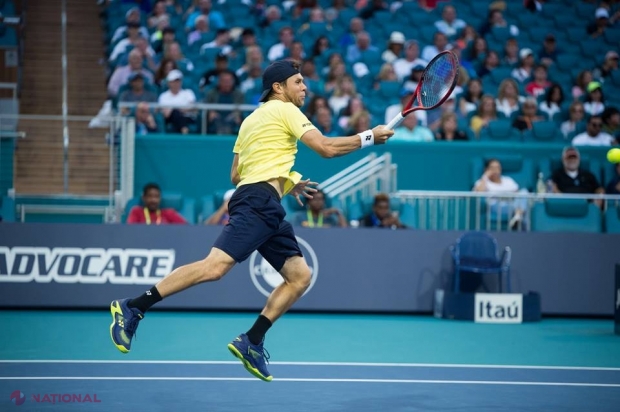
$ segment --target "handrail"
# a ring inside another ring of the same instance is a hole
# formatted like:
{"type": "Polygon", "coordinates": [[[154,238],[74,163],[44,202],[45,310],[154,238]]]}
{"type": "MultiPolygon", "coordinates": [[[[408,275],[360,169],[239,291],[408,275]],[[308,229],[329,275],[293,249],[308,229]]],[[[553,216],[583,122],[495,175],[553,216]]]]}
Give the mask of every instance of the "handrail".
{"type": "Polygon", "coordinates": [[[354,170],[373,159],[377,157],[376,153],[372,153],[370,154],[351,165],[329,178],[322,182],[319,186],[319,188],[327,190],[329,185],[341,178],[350,172],[354,170]]]}
{"type": "Polygon", "coordinates": [[[69,150],[69,132],[67,116],[68,116],[68,104],[67,53],[67,43],[66,39],[67,35],[67,25],[66,0],[62,0],[61,13],[61,45],[62,53],[61,57],[62,71],[62,105],[63,127],[63,153],[64,163],[63,161],[64,189],[66,194],[69,190],[68,184],[69,178],[68,162],[69,150]]]}
{"type": "Polygon", "coordinates": [[[403,199],[408,198],[432,197],[441,198],[467,197],[474,198],[483,198],[530,199],[574,199],[597,200],[620,200],[620,195],[596,194],[583,194],[561,193],[538,193],[516,192],[484,192],[462,191],[434,191],[412,190],[399,190],[392,195],[403,199]]]}

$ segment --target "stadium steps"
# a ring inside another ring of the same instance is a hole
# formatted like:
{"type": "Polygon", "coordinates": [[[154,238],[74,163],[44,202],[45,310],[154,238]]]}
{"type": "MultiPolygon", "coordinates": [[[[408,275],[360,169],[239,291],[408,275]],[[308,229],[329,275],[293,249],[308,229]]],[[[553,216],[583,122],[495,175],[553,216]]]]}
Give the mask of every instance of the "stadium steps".
{"type": "MultiPolygon", "coordinates": [[[[44,0],[30,0],[28,4],[28,23],[25,34],[23,83],[21,113],[41,115],[62,115],[61,15],[58,3],[44,0]]],[[[105,51],[101,42],[102,35],[96,1],[67,0],[67,69],[68,81],[67,94],[69,115],[94,116],[106,99],[105,78],[100,63],[105,51]],[[82,34],[90,31],[90,35],[82,34]]],[[[15,187],[18,194],[51,194],[64,192],[64,170],[63,125],[61,121],[51,120],[26,120],[20,122],[19,130],[26,133],[26,137],[19,140],[15,156],[15,187]]],[[[88,123],[70,121],[68,125],[69,134],[68,169],[68,192],[75,194],[87,194],[104,195],[108,193],[109,179],[109,147],[106,143],[106,129],[88,129],[88,123]]]]}

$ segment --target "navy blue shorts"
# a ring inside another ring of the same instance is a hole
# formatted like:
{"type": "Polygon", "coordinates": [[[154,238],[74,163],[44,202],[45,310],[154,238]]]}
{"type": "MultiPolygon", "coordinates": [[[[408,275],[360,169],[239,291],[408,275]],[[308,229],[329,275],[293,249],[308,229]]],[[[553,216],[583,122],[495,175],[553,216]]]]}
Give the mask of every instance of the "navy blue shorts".
{"type": "Polygon", "coordinates": [[[281,204],[277,191],[269,184],[265,182],[240,186],[229,201],[229,221],[215,242],[214,247],[222,250],[239,263],[245,260],[256,250],[268,261],[275,270],[280,271],[288,257],[302,255],[291,224],[283,219],[286,214],[281,204]]]}

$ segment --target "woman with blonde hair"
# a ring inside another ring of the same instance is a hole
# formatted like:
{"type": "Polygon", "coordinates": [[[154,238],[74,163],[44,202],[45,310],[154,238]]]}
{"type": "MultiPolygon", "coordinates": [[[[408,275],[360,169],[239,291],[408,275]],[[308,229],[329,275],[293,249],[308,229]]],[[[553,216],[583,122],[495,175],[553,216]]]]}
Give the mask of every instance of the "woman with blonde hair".
{"type": "Polygon", "coordinates": [[[369,129],[371,124],[371,119],[370,114],[366,111],[360,111],[355,113],[351,116],[349,120],[349,124],[354,134],[355,133],[360,133],[364,131],[369,129]]]}
{"type": "Polygon", "coordinates": [[[251,67],[258,66],[264,69],[264,57],[261,48],[258,46],[253,45],[249,46],[245,49],[245,61],[243,65],[236,71],[236,75],[241,78],[247,73],[251,67]]]}
{"type": "Polygon", "coordinates": [[[348,104],[350,99],[357,96],[356,88],[353,79],[348,75],[344,75],[337,81],[331,97],[328,100],[329,105],[335,115],[339,115],[340,111],[345,108],[348,104]]]}
{"type": "Polygon", "coordinates": [[[381,67],[378,74],[375,79],[374,86],[375,90],[379,89],[381,82],[386,81],[391,82],[395,82],[399,80],[392,64],[393,63],[386,62],[381,67]]]}
{"type": "Polygon", "coordinates": [[[519,96],[518,86],[516,81],[511,78],[505,78],[500,84],[498,88],[496,103],[497,111],[502,113],[509,118],[514,113],[518,111],[521,103],[526,100],[523,96],[519,96]]]}
{"type": "Polygon", "coordinates": [[[477,136],[479,136],[480,130],[484,127],[488,126],[489,122],[497,119],[497,111],[496,107],[495,100],[491,95],[483,95],[480,102],[476,115],[471,118],[470,127],[477,136]]]}

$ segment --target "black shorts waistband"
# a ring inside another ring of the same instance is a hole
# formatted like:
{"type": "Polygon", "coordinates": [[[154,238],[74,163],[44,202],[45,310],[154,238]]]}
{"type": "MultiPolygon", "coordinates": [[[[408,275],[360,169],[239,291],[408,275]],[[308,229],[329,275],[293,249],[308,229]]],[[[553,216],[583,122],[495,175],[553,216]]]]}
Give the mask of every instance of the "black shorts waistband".
{"type": "Polygon", "coordinates": [[[269,191],[269,192],[275,196],[278,201],[281,201],[281,198],[278,192],[272,185],[267,182],[259,182],[255,183],[248,184],[248,186],[250,186],[259,187],[269,191]]]}

